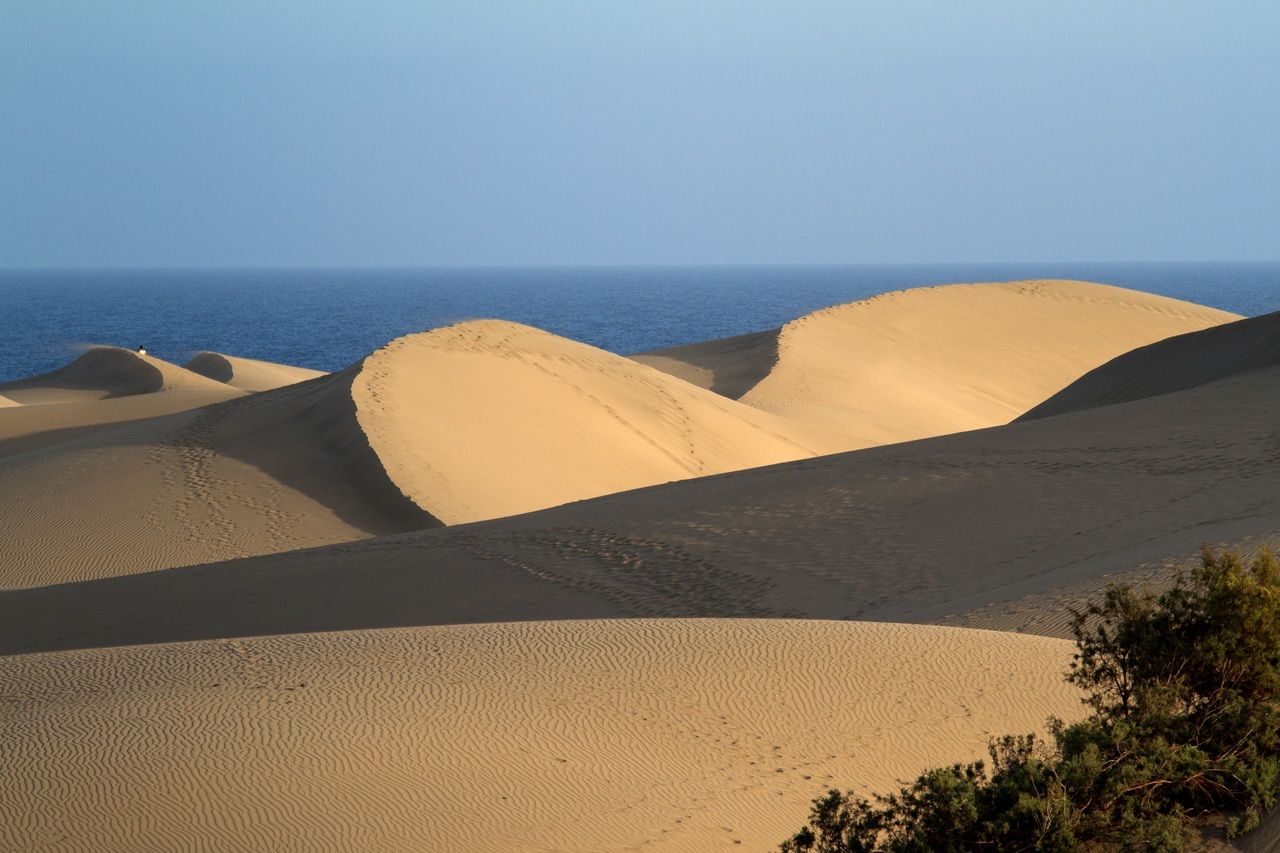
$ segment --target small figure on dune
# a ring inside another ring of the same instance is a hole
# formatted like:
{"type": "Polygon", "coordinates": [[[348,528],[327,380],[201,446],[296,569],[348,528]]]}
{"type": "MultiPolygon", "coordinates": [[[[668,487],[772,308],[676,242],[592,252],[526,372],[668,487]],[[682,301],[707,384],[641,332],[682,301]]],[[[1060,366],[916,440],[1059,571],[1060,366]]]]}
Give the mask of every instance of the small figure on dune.
{"type": "Polygon", "coordinates": [[[146,355],[147,351],[144,345],[139,345],[137,348],[137,353],[141,355],[146,355]]]}

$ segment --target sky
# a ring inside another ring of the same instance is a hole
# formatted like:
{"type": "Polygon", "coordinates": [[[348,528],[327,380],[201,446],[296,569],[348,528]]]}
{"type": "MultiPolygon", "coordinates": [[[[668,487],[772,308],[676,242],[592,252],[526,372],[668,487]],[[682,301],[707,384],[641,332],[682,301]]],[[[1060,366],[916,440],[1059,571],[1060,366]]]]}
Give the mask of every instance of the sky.
{"type": "Polygon", "coordinates": [[[0,267],[840,263],[1003,261],[1230,260],[1280,259],[1280,3],[1267,2],[954,2],[753,2],[749,0],[448,2],[264,0],[0,0],[0,267]]]}

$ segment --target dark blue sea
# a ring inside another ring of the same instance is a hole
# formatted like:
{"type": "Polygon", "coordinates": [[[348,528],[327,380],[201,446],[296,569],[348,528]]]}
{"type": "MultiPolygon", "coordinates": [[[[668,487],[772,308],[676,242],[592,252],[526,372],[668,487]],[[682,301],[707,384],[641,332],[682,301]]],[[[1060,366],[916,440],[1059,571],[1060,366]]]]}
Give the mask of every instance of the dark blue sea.
{"type": "Polygon", "coordinates": [[[0,270],[0,381],[43,372],[67,363],[85,342],[135,347],[143,343],[152,354],[179,363],[202,348],[326,370],[340,369],[396,336],[465,319],[495,317],[523,322],[622,354],[769,328],[817,308],[906,287],[943,283],[1053,277],[1099,281],[1175,297],[1249,315],[1280,310],[1280,263],[1093,263],[702,267],[110,270],[0,270]]]}

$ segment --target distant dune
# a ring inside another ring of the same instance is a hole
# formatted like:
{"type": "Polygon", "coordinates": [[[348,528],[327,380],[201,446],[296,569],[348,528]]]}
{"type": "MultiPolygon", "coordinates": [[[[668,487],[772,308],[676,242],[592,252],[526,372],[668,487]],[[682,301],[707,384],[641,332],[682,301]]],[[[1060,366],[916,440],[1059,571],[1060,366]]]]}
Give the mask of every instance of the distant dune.
{"type": "Polygon", "coordinates": [[[788,323],[779,330],[638,355],[637,359],[766,411],[849,435],[848,449],[892,443],[1008,423],[1088,371],[1126,351],[1174,335],[1239,319],[1238,315],[1159,296],[1104,285],[1070,281],[1029,281],[987,284],[948,285],[899,291],[818,311],[788,323]]]}
{"type": "MultiPolygon", "coordinates": [[[[0,565],[0,586],[29,586],[193,564],[355,539],[375,534],[423,528],[438,523],[404,497],[388,479],[358,426],[350,388],[358,369],[180,414],[145,419],[0,457],[0,494],[23,495],[0,513],[0,540],[6,544],[6,558],[0,565]]],[[[65,405],[5,410],[0,423],[33,409],[63,410],[65,405]]],[[[225,394],[242,392],[199,376],[225,394]]]]}
{"type": "Polygon", "coordinates": [[[116,347],[94,346],[67,366],[36,377],[0,384],[0,394],[20,403],[29,404],[42,404],[94,400],[165,391],[211,391],[219,387],[212,380],[151,356],[116,347]]]}
{"type": "Polygon", "coordinates": [[[322,371],[205,351],[198,354],[184,365],[187,370],[249,392],[270,390],[325,375],[322,371]]]}
{"type": "Polygon", "coordinates": [[[215,641],[2,658],[5,786],[0,787],[0,848],[26,850],[61,838],[81,849],[580,851],[647,849],[661,851],[768,850],[800,825],[811,798],[832,784],[879,791],[932,765],[982,757],[991,733],[1040,730],[1049,716],[1080,717],[1079,695],[1062,681],[1071,645],[1058,640],[934,627],[788,621],[631,620],[482,625],[215,641]]]}
{"type": "Polygon", "coordinates": [[[847,441],[837,434],[785,420],[719,396],[622,357],[519,324],[484,319],[399,338],[366,358],[352,388],[360,423],[392,481],[421,508],[448,525],[505,516],[628,489],[801,458],[843,449],[847,441]]]}
{"type": "Polygon", "coordinates": [[[1031,420],[1104,405],[1110,405],[1180,391],[1253,371],[1280,366],[1280,311],[1174,337],[1128,352],[1093,370],[1025,414],[1018,420],[1031,420]]]}
{"type": "Polygon", "coordinates": [[[22,405],[16,401],[0,395],[0,408],[16,407],[22,405]]]}
{"type": "Polygon", "coordinates": [[[0,413],[0,458],[66,442],[130,422],[196,409],[241,396],[243,392],[226,385],[207,389],[143,394],[100,400],[86,400],[45,405],[11,406],[0,413]]]}

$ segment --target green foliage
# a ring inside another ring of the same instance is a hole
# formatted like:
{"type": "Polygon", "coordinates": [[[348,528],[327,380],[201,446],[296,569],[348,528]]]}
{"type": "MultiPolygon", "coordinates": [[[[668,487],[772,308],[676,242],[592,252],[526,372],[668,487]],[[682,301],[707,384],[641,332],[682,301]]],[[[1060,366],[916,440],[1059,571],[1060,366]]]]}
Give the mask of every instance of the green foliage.
{"type": "Polygon", "coordinates": [[[1237,554],[1204,552],[1200,567],[1157,599],[1114,585],[1100,602],[1072,615],[1077,650],[1067,680],[1083,689],[1090,712],[1086,720],[1070,725],[1051,719],[1052,745],[1030,735],[1005,737],[990,744],[991,770],[982,762],[930,770],[895,793],[870,800],[833,790],[814,802],[807,826],[781,846],[782,853],[915,853],[919,851],[1063,851],[1083,848],[1176,851],[1187,846],[1195,820],[1208,815],[1227,815],[1226,828],[1232,836],[1253,829],[1280,793],[1280,561],[1265,551],[1248,565],[1237,554]]]}

